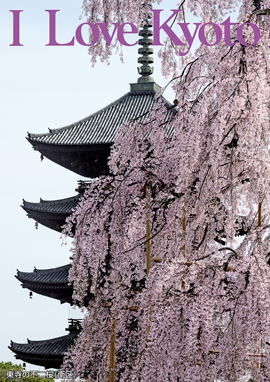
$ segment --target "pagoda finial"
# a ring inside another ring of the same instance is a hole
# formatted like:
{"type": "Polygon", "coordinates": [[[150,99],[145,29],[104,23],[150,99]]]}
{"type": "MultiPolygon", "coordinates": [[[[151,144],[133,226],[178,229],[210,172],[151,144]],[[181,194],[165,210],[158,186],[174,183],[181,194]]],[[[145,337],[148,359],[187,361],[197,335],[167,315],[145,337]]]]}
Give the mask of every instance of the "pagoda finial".
{"type": "Polygon", "coordinates": [[[146,20],[146,22],[142,29],[139,31],[139,35],[143,38],[139,39],[138,44],[142,46],[143,47],[138,49],[138,53],[143,56],[138,58],[138,63],[143,65],[139,68],[138,69],[138,73],[142,76],[138,78],[137,83],[149,83],[154,82],[154,80],[150,75],[154,72],[154,68],[149,66],[150,63],[151,65],[154,61],[153,57],[149,56],[153,54],[153,49],[148,46],[153,43],[153,40],[149,37],[153,36],[153,32],[148,28],[152,28],[152,21],[150,20],[146,20]]]}
{"type": "Polygon", "coordinates": [[[138,63],[142,65],[138,69],[138,73],[142,76],[138,78],[137,83],[130,83],[130,92],[142,92],[149,91],[159,93],[161,92],[161,88],[158,84],[157,85],[151,75],[155,69],[149,65],[154,63],[154,58],[150,56],[153,55],[153,49],[149,47],[153,42],[152,37],[154,32],[150,29],[153,25],[150,14],[148,16],[144,22],[145,22],[142,28],[139,32],[139,34],[142,38],[139,39],[138,44],[142,46],[142,47],[138,49],[138,53],[143,56],[138,58],[138,63]]]}

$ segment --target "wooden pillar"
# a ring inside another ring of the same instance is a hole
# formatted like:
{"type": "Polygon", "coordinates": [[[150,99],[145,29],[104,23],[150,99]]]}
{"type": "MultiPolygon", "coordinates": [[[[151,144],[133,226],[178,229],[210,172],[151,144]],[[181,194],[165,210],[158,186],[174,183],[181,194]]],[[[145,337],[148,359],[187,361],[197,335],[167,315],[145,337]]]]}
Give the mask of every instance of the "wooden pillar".
{"type": "MultiPolygon", "coordinates": [[[[150,185],[146,183],[146,189],[145,187],[146,193],[146,272],[147,276],[148,276],[151,266],[151,194],[150,185]]],[[[151,320],[152,310],[151,304],[149,304],[149,307],[147,311],[147,315],[149,320],[151,320]]],[[[151,324],[147,325],[147,338],[150,331],[150,325],[151,324]]]]}
{"type": "Polygon", "coordinates": [[[151,193],[149,184],[146,184],[146,189],[145,187],[146,193],[146,272],[147,276],[148,276],[151,266],[151,193]]]}
{"type": "Polygon", "coordinates": [[[110,369],[109,382],[114,382],[115,380],[115,346],[116,328],[116,317],[114,316],[112,320],[111,336],[110,347],[110,369]]]}
{"type": "MultiPolygon", "coordinates": [[[[258,227],[262,227],[262,202],[259,202],[258,209],[258,227]]],[[[261,353],[260,344],[261,341],[259,339],[258,344],[258,351],[259,355],[261,353]]],[[[258,366],[259,370],[261,367],[261,363],[259,358],[258,366]]],[[[259,239],[261,242],[262,238],[261,235],[260,235],[259,239]]]]}
{"type": "Polygon", "coordinates": [[[182,225],[184,232],[185,243],[183,248],[184,250],[184,254],[185,258],[187,257],[186,248],[186,232],[187,234],[186,229],[186,211],[184,208],[183,212],[182,225]]]}
{"type": "Polygon", "coordinates": [[[260,202],[258,208],[258,226],[261,227],[262,227],[262,202],[260,202]]]}
{"type": "MultiPolygon", "coordinates": [[[[262,341],[258,341],[258,351],[259,355],[261,353],[261,349],[260,342],[262,341]]],[[[261,366],[261,358],[259,358],[258,367],[260,370],[261,366]]]]}

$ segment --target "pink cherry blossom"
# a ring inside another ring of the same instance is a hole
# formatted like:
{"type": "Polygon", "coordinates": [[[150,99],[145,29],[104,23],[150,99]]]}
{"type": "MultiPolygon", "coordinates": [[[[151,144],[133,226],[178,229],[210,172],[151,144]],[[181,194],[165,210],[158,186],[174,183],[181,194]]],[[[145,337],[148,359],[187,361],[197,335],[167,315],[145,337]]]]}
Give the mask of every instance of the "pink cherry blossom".
{"type": "MultiPolygon", "coordinates": [[[[74,222],[77,227],[73,243],[73,265],[69,276],[74,288],[74,299],[82,304],[89,289],[96,296],[86,309],[83,329],[76,343],[66,356],[64,368],[73,368],[82,376],[92,381],[108,381],[110,373],[110,344],[112,333],[112,321],[116,319],[115,381],[196,382],[270,381],[270,249],[269,188],[270,184],[269,77],[269,1],[245,1],[240,3],[239,24],[249,21],[259,26],[261,33],[260,41],[254,46],[242,46],[236,39],[236,25],[231,31],[231,40],[236,44],[229,48],[224,42],[212,47],[200,46],[192,58],[186,57],[182,59],[178,77],[172,80],[179,106],[168,111],[159,96],[155,106],[142,122],[138,120],[127,122],[119,128],[109,159],[110,176],[94,180],[65,226],[65,233],[70,235],[74,222]],[[151,214],[151,268],[147,278],[146,273],[146,219],[151,214]],[[147,206],[146,186],[151,190],[151,212],[147,206]],[[262,203],[262,223],[258,222],[258,203],[262,203]]],[[[105,15],[109,23],[130,18],[140,23],[142,11],[138,2],[113,1],[104,3],[84,1],[84,9],[90,20],[100,21],[105,15]]],[[[231,1],[209,1],[183,2],[187,9],[205,20],[218,21],[237,4],[231,1]]],[[[104,57],[102,47],[91,50],[92,57],[104,57]]],[[[247,26],[244,32],[246,41],[252,41],[252,30],[247,26]]],[[[175,70],[174,62],[169,60],[168,67],[164,66],[166,72],[175,70]]],[[[166,66],[166,49],[160,54],[166,66]]],[[[169,48],[169,56],[174,54],[169,48]]]]}

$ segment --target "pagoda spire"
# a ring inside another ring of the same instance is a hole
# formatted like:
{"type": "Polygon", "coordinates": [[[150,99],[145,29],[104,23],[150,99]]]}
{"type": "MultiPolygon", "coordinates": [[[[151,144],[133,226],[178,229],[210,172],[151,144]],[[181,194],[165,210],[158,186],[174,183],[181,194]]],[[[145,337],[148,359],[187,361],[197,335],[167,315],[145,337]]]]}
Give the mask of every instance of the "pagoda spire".
{"type": "Polygon", "coordinates": [[[150,29],[154,26],[153,25],[150,14],[147,20],[145,20],[145,23],[139,33],[140,39],[139,37],[138,44],[142,46],[138,50],[140,57],[138,57],[138,62],[141,66],[137,68],[138,72],[140,76],[137,81],[137,83],[130,84],[130,91],[133,92],[149,91],[153,92],[160,93],[161,89],[159,85],[155,83],[154,79],[150,76],[153,74],[154,69],[155,68],[149,65],[154,63],[154,58],[152,57],[154,50],[150,46],[153,42],[152,37],[154,32],[150,29]]]}
{"type": "Polygon", "coordinates": [[[154,60],[150,55],[154,54],[153,53],[153,49],[148,46],[153,43],[153,39],[149,38],[153,36],[153,32],[148,28],[152,28],[152,21],[148,20],[147,20],[145,24],[141,30],[139,31],[139,35],[143,38],[139,39],[138,44],[142,46],[142,47],[138,49],[138,53],[143,56],[138,58],[138,63],[143,65],[139,68],[138,69],[138,73],[142,76],[138,78],[137,82],[140,83],[150,83],[154,82],[154,80],[151,76],[152,73],[153,75],[154,68],[149,66],[149,64],[153,64],[154,60]]]}

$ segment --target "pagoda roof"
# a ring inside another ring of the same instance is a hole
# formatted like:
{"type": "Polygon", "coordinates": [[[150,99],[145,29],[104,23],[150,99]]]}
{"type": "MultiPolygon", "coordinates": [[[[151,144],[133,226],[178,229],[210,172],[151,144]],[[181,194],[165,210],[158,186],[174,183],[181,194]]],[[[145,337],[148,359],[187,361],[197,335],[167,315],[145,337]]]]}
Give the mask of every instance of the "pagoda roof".
{"type": "Polygon", "coordinates": [[[25,283],[30,282],[28,283],[57,284],[67,284],[68,282],[68,274],[71,267],[71,263],[66,265],[49,269],[38,269],[34,268],[33,272],[25,272],[17,271],[17,275],[15,277],[22,282],[25,283]]]}
{"type": "MultiPolygon", "coordinates": [[[[93,178],[110,173],[106,162],[110,152],[110,147],[114,141],[118,128],[125,122],[136,119],[142,121],[157,101],[155,96],[157,93],[154,83],[151,90],[143,90],[131,91],[112,103],[102,109],[79,121],[62,128],[50,129],[48,133],[42,134],[34,134],[28,133],[27,139],[32,145],[34,149],[39,151],[42,155],[68,169],[80,175],[87,177],[93,178]]],[[[170,113],[174,111],[171,104],[162,96],[161,96],[170,113]]]]}
{"type": "Polygon", "coordinates": [[[68,198],[56,200],[44,200],[40,198],[40,202],[36,203],[30,202],[23,200],[23,203],[22,208],[26,210],[33,211],[44,213],[61,214],[70,214],[75,207],[76,207],[81,196],[82,195],[77,195],[68,198]]]}
{"type": "MultiPolygon", "coordinates": [[[[50,129],[49,133],[41,134],[29,134],[27,139],[32,142],[49,144],[54,145],[83,145],[106,144],[113,144],[118,127],[127,121],[132,120],[140,116],[145,117],[144,114],[148,112],[154,105],[156,101],[155,98],[156,91],[145,91],[129,92],[104,108],[77,122],[62,128],[56,129],[50,129]]],[[[163,97],[162,97],[167,107],[173,106],[163,97]]]]}
{"type": "Polygon", "coordinates": [[[69,347],[73,345],[74,341],[77,337],[80,330],[80,325],[79,320],[69,320],[73,322],[69,327],[71,332],[67,335],[59,337],[46,340],[33,341],[28,339],[26,343],[22,344],[11,341],[9,349],[15,353],[15,358],[36,365],[43,366],[47,369],[48,368],[60,368],[63,362],[63,358],[69,347]],[[76,321],[79,324],[75,325],[76,321]]]}
{"type": "Polygon", "coordinates": [[[70,345],[74,343],[74,336],[68,335],[51,339],[38,341],[34,341],[28,340],[28,343],[24,344],[16,343],[11,341],[10,349],[17,354],[21,354],[23,353],[31,355],[35,354],[38,355],[45,355],[63,356],[67,350],[70,345]]]}
{"type": "Polygon", "coordinates": [[[68,278],[69,271],[71,267],[71,263],[66,265],[55,268],[49,269],[43,269],[43,270],[34,268],[33,272],[22,272],[18,270],[15,276],[22,284],[21,284],[23,288],[26,288],[35,293],[56,299],[63,303],[67,302],[73,305],[72,295],[73,293],[73,286],[69,283],[68,278]]]}
{"type": "Polygon", "coordinates": [[[65,223],[67,217],[71,214],[73,210],[77,205],[79,201],[82,194],[77,195],[72,197],[56,200],[46,200],[40,199],[40,203],[34,203],[23,200],[23,204],[21,207],[26,211],[29,218],[32,218],[41,224],[59,232],[61,232],[61,228],[65,223]]]}
{"type": "MultiPolygon", "coordinates": [[[[69,283],[68,277],[71,264],[49,269],[38,269],[34,268],[33,272],[22,272],[17,269],[17,275],[14,276],[22,283],[21,286],[28,289],[33,292],[45,296],[59,300],[61,304],[66,302],[73,306],[73,301],[72,297],[73,293],[73,287],[71,283],[69,283]]],[[[84,301],[84,305],[88,306],[89,301],[91,300],[93,296],[90,291],[84,301]]]]}

